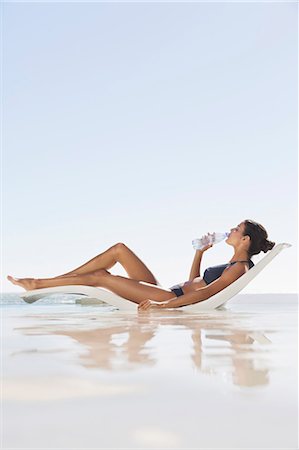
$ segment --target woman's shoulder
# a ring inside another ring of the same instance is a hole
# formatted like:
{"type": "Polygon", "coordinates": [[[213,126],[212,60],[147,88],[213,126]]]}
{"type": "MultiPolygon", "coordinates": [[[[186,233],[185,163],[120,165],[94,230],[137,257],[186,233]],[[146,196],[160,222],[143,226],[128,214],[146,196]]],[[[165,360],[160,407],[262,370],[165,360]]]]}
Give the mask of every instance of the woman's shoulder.
{"type": "Polygon", "coordinates": [[[236,261],[233,261],[228,264],[231,265],[232,265],[236,263],[245,263],[245,264],[249,263],[249,268],[253,267],[254,265],[253,261],[251,260],[240,260],[236,261]]]}
{"type": "Polygon", "coordinates": [[[254,263],[250,260],[246,261],[237,261],[232,264],[231,264],[226,268],[228,269],[234,267],[241,267],[243,269],[243,273],[247,273],[254,265],[254,263]],[[238,264],[233,264],[235,263],[240,263],[238,264]]]}

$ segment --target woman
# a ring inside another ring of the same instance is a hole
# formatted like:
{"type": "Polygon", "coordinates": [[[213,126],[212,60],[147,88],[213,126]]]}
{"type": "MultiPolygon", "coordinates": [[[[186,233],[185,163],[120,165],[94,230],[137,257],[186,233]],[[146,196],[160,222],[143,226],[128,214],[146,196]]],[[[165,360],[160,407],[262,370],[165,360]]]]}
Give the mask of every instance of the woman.
{"type": "Polygon", "coordinates": [[[200,266],[203,253],[213,245],[208,245],[201,250],[197,250],[192,264],[189,281],[173,286],[168,289],[162,288],[152,273],[138,257],[124,243],[118,243],[109,248],[86,263],[70,272],[53,278],[43,279],[6,277],[14,284],[19,285],[28,290],[64,285],[88,285],[106,288],[118,295],[138,304],[138,308],[142,310],[153,308],[175,308],[205,300],[228,286],[250,269],[254,265],[250,258],[261,251],[265,253],[273,248],[275,243],[267,240],[268,235],[264,227],[260,224],[251,220],[245,220],[236,227],[232,229],[225,242],[234,247],[234,254],[229,263],[211,267],[204,272],[204,276],[200,278],[200,266]],[[118,262],[123,266],[127,273],[129,278],[111,274],[108,270],[118,262]]]}

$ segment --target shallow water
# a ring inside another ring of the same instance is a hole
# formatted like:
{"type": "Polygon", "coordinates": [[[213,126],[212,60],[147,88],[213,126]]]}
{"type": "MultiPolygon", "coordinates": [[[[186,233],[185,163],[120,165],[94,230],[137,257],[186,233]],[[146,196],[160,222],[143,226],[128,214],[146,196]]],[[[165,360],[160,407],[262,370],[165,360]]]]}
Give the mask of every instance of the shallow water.
{"type": "Polygon", "coordinates": [[[270,449],[298,449],[298,370],[297,297],[283,294],[268,295],[236,296],[225,310],[191,314],[181,309],[146,312],[124,313],[105,306],[85,306],[75,303],[76,297],[60,296],[28,305],[13,296],[4,296],[1,307],[3,366],[3,448],[116,448],[270,449]]]}

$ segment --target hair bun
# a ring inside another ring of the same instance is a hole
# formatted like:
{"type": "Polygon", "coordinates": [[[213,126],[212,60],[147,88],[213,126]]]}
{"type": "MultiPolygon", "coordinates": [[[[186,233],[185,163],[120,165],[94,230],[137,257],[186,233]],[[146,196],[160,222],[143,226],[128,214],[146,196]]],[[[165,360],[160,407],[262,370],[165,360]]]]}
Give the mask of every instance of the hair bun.
{"type": "Polygon", "coordinates": [[[262,246],[261,250],[265,253],[272,249],[275,245],[275,242],[270,241],[267,239],[266,238],[262,244],[262,246]]]}

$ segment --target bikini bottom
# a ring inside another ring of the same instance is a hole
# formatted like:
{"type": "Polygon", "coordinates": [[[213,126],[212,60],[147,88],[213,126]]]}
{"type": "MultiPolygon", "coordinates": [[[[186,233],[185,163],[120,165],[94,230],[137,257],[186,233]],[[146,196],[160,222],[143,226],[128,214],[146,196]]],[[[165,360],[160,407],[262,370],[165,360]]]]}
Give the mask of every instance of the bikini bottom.
{"type": "Polygon", "coordinates": [[[176,285],[169,288],[177,297],[178,297],[182,295],[184,295],[184,293],[182,289],[179,285],[176,285]]]}

